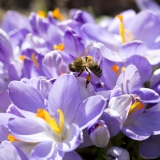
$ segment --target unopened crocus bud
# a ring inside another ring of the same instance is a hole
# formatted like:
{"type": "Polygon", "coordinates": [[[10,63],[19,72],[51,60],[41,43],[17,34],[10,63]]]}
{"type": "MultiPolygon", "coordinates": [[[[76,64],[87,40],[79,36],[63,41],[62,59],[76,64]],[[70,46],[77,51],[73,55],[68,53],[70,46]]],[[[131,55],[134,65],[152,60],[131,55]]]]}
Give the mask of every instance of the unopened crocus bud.
{"type": "Polygon", "coordinates": [[[108,128],[105,124],[103,120],[98,120],[89,130],[90,138],[93,144],[98,147],[103,148],[107,146],[110,138],[110,134],[108,128]]]}
{"type": "Polygon", "coordinates": [[[124,149],[119,147],[114,146],[109,149],[108,150],[106,154],[107,158],[107,160],[130,160],[130,157],[128,151],[124,149]]]}

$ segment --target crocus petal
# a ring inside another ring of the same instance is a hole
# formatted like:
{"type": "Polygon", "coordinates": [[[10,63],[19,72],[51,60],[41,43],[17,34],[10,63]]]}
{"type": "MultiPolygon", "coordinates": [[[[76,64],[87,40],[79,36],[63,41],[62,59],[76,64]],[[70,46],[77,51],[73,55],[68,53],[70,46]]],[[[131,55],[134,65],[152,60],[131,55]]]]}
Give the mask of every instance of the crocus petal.
{"type": "MultiPolygon", "coordinates": [[[[104,78],[104,82],[106,86],[110,89],[114,89],[112,88],[115,87],[117,79],[118,79],[118,75],[112,70],[112,67],[115,65],[119,66],[119,68],[122,68],[123,67],[123,63],[114,62],[116,61],[116,57],[114,57],[115,61],[112,61],[105,59],[102,60],[102,69],[103,67],[102,72],[102,77],[104,78]]],[[[110,55],[106,55],[108,54],[106,53],[107,54],[105,55],[110,57],[110,55]]]]}
{"type": "Polygon", "coordinates": [[[78,124],[78,126],[82,129],[83,129],[94,123],[102,114],[106,104],[106,102],[103,98],[102,96],[98,95],[94,96],[92,96],[83,101],[80,105],[74,120],[74,123],[78,124]]]}
{"type": "Polygon", "coordinates": [[[13,55],[12,47],[10,41],[9,37],[6,32],[4,32],[1,28],[0,31],[0,59],[2,62],[9,63],[9,62],[11,59],[13,55]]]}
{"type": "Polygon", "coordinates": [[[132,57],[128,58],[125,64],[125,66],[127,66],[131,64],[135,65],[137,68],[139,72],[141,79],[142,83],[146,82],[150,78],[152,71],[152,67],[148,60],[144,57],[137,55],[133,55],[132,57]]]}
{"type": "Polygon", "coordinates": [[[47,80],[46,79],[41,77],[42,78],[34,78],[28,79],[30,80],[26,83],[28,84],[36,89],[41,93],[44,98],[48,99],[48,95],[51,87],[52,85],[52,83],[47,80]]]}
{"type": "Polygon", "coordinates": [[[159,34],[160,32],[160,28],[158,26],[160,23],[160,21],[157,15],[153,12],[145,10],[146,11],[142,11],[135,16],[135,17],[130,23],[128,28],[131,32],[135,39],[143,41],[148,47],[152,48],[152,46],[155,40],[159,34]]]}
{"type": "Polygon", "coordinates": [[[154,72],[150,80],[150,87],[152,88],[157,84],[159,83],[160,75],[160,69],[158,69],[155,71],[154,72]]]}
{"type": "Polygon", "coordinates": [[[140,96],[143,101],[147,103],[156,103],[160,101],[160,99],[159,94],[154,91],[154,90],[147,88],[140,88],[140,90],[135,92],[136,94],[140,96]]]}
{"type": "Polygon", "coordinates": [[[49,105],[48,109],[51,115],[55,115],[56,112],[57,114],[57,109],[61,109],[63,112],[65,116],[65,120],[67,123],[71,123],[77,112],[78,106],[80,102],[80,90],[77,79],[72,75],[62,75],[57,79],[51,88],[49,95],[48,101],[49,105]]]}
{"type": "Polygon", "coordinates": [[[0,141],[3,142],[1,141],[9,139],[7,138],[9,133],[7,126],[7,124],[9,120],[9,119],[13,118],[17,118],[18,117],[14,115],[9,113],[0,113],[0,134],[1,132],[0,137],[0,141]]]}
{"type": "Polygon", "coordinates": [[[125,59],[126,59],[134,55],[145,55],[148,49],[147,48],[144,44],[143,42],[139,41],[134,41],[132,42],[126,43],[121,46],[119,50],[119,52],[124,60],[125,59]]]}
{"type": "Polygon", "coordinates": [[[160,112],[147,112],[142,114],[140,115],[142,116],[137,117],[138,126],[144,130],[148,133],[152,135],[156,135],[160,134],[160,112]]]}
{"type": "Polygon", "coordinates": [[[7,32],[9,32],[15,29],[26,28],[29,30],[31,29],[28,19],[26,16],[22,15],[16,11],[10,10],[9,10],[4,17],[2,24],[2,28],[7,32]],[[17,22],[18,20],[18,24],[17,22]]]}
{"type": "Polygon", "coordinates": [[[0,93],[0,105],[1,103],[0,107],[0,111],[5,112],[6,112],[6,111],[8,107],[11,103],[11,99],[10,99],[8,91],[4,91],[0,93]]]}
{"type": "Polygon", "coordinates": [[[71,152],[66,152],[64,156],[64,160],[73,160],[71,159],[78,160],[82,160],[82,159],[77,152],[73,151],[71,152]]]}
{"type": "Polygon", "coordinates": [[[127,94],[131,93],[130,94],[134,92],[135,91],[139,90],[141,86],[141,82],[139,73],[137,69],[134,65],[129,65],[124,72],[121,73],[117,80],[117,81],[116,85],[121,88],[123,93],[129,93],[127,94]]]}
{"type": "Polygon", "coordinates": [[[116,135],[120,130],[122,128],[123,124],[125,121],[128,115],[129,109],[131,105],[132,101],[132,100],[131,96],[127,95],[121,95],[123,96],[115,97],[111,98],[111,99],[108,105],[108,108],[106,108],[102,116],[102,118],[105,122],[107,126],[109,129],[111,137],[116,135]]]}
{"type": "Polygon", "coordinates": [[[160,6],[155,2],[157,1],[149,0],[136,0],[136,2],[138,6],[141,10],[147,10],[145,9],[153,11],[154,12],[160,13],[160,6]]]}
{"type": "Polygon", "coordinates": [[[80,144],[81,142],[82,144],[82,133],[80,129],[76,124],[72,124],[70,127],[69,131],[69,135],[62,143],[58,143],[57,146],[58,149],[65,152],[69,152],[72,151],[77,148],[80,144]]]}
{"type": "Polygon", "coordinates": [[[133,124],[133,125],[124,126],[122,129],[122,132],[127,136],[132,139],[141,141],[142,140],[148,139],[147,138],[151,135],[149,133],[145,133],[147,132],[145,131],[141,128],[138,126],[133,124]]]}
{"type": "Polygon", "coordinates": [[[0,159],[3,160],[27,160],[27,158],[22,151],[18,150],[17,149],[13,144],[8,141],[3,141],[0,145],[0,159]]]}
{"type": "Polygon", "coordinates": [[[61,55],[56,51],[51,51],[53,52],[49,52],[48,55],[47,53],[43,60],[43,63],[52,78],[56,78],[62,74],[67,73],[69,72],[68,67],[68,66],[64,61],[61,55]]]}
{"type": "Polygon", "coordinates": [[[64,38],[65,52],[69,53],[70,54],[74,57],[79,57],[84,50],[85,49],[84,46],[84,42],[83,42],[81,37],[76,34],[71,28],[68,28],[65,33],[64,38]]]}
{"type": "Polygon", "coordinates": [[[52,141],[54,140],[53,137],[51,129],[45,121],[40,118],[36,118],[35,116],[35,120],[31,119],[23,118],[17,118],[13,120],[10,120],[8,124],[9,129],[12,135],[16,137],[19,140],[25,142],[32,142],[36,143],[46,141],[52,141]]]}
{"type": "Polygon", "coordinates": [[[9,94],[12,101],[15,105],[21,109],[27,110],[28,111],[37,112],[38,107],[39,108],[43,108],[41,109],[45,108],[44,103],[44,99],[40,93],[34,88],[29,85],[26,84],[22,82],[16,81],[12,81],[9,85],[9,94]]]}
{"type": "Polygon", "coordinates": [[[87,23],[82,26],[82,31],[87,35],[89,39],[94,41],[103,43],[104,44],[111,49],[116,48],[117,45],[118,47],[118,41],[116,41],[116,40],[112,34],[112,33],[109,32],[103,28],[95,24],[89,23],[87,23]],[[100,36],[97,36],[98,35],[100,36]]]}
{"type": "Polygon", "coordinates": [[[123,95],[121,96],[115,97],[111,98],[111,99],[108,105],[108,108],[113,110],[117,112],[120,116],[122,118],[122,122],[123,124],[126,119],[128,115],[129,110],[132,103],[132,99],[131,96],[127,95],[123,95]]]}
{"type": "Polygon", "coordinates": [[[103,126],[98,126],[95,130],[90,133],[90,138],[93,144],[98,147],[103,148],[107,146],[109,142],[110,138],[110,134],[107,126],[105,125],[101,125],[103,126]]]}
{"type": "Polygon", "coordinates": [[[70,14],[72,18],[73,19],[77,21],[81,24],[88,23],[95,23],[93,16],[88,12],[80,10],[72,9],[70,12],[70,14]]]}
{"type": "Polygon", "coordinates": [[[139,152],[141,156],[142,157],[146,159],[155,159],[159,157],[160,155],[160,146],[159,142],[157,138],[159,137],[157,136],[153,136],[156,138],[152,138],[152,136],[146,140],[141,142],[139,152]]]}
{"type": "Polygon", "coordinates": [[[111,138],[112,137],[116,135],[120,132],[121,128],[121,118],[119,114],[115,111],[108,108],[106,109],[105,109],[101,118],[102,119],[104,120],[109,130],[111,138]]]}
{"type": "Polygon", "coordinates": [[[33,160],[42,159],[40,160],[52,159],[57,160],[55,159],[60,160],[63,158],[64,153],[61,151],[57,150],[54,143],[47,141],[49,142],[42,142],[39,144],[32,150],[30,158],[33,160]]]}

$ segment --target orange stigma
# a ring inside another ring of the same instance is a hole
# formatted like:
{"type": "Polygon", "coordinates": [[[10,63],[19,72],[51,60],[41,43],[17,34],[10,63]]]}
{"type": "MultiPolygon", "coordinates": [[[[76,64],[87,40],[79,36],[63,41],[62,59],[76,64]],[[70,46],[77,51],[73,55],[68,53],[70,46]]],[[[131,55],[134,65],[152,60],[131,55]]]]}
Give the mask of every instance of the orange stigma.
{"type": "Polygon", "coordinates": [[[60,12],[60,11],[57,7],[54,11],[53,9],[52,16],[57,19],[62,21],[63,19],[64,21],[64,18],[60,12]]]}

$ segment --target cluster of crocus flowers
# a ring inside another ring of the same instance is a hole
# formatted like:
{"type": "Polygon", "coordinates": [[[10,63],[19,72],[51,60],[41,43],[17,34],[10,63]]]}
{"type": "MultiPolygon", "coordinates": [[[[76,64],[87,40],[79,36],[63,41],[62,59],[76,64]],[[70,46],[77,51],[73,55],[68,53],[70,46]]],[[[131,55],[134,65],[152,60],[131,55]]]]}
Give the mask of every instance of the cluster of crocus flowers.
{"type": "Polygon", "coordinates": [[[44,160],[48,159],[57,160],[72,160],[70,159],[82,160],[80,149],[89,151],[88,147],[91,146],[102,149],[101,155],[107,159],[128,160],[136,155],[146,158],[152,159],[160,157],[160,143],[159,139],[160,135],[160,47],[159,39],[160,35],[160,21],[159,14],[150,10],[145,10],[138,13],[132,10],[128,10],[121,13],[110,19],[104,19],[97,23],[92,15],[85,11],[74,9],[70,10],[70,18],[65,18],[57,7],[55,10],[47,13],[43,11],[34,12],[27,17],[15,11],[8,11],[1,22],[0,35],[0,129],[0,159],[5,160],[44,160]],[[76,63],[73,73],[70,69],[69,64],[76,63]],[[140,149],[129,147],[133,144],[140,145],[140,149]],[[99,77],[95,75],[101,73],[99,77]],[[89,57],[90,60],[85,60],[89,57]]]}

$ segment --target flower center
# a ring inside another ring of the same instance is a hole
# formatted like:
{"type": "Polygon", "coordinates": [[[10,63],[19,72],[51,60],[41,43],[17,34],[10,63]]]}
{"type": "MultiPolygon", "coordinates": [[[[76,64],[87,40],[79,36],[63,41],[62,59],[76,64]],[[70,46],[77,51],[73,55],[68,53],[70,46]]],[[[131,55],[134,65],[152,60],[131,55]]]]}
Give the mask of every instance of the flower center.
{"type": "Polygon", "coordinates": [[[41,118],[44,119],[54,132],[58,134],[61,134],[63,130],[64,124],[64,115],[62,111],[63,110],[58,109],[57,111],[59,114],[59,118],[60,116],[59,120],[59,124],[57,124],[56,120],[50,116],[50,115],[47,111],[42,109],[38,109],[37,114],[36,112],[36,116],[41,118]]]}
{"type": "Polygon", "coordinates": [[[123,67],[122,66],[121,71],[119,71],[120,69],[121,68],[117,65],[113,65],[110,69],[114,72],[119,76],[121,73],[125,71],[125,67],[123,67]]]}
{"type": "Polygon", "coordinates": [[[19,141],[19,140],[15,138],[12,134],[9,134],[8,137],[7,137],[10,142],[19,141]]]}
{"type": "Polygon", "coordinates": [[[126,30],[124,24],[123,20],[123,16],[121,15],[117,15],[116,17],[120,20],[119,29],[119,34],[120,34],[122,39],[122,43],[126,43],[127,41],[127,36],[128,34],[129,38],[129,41],[132,41],[132,35],[130,31],[126,30]],[[126,36],[126,32],[127,34],[126,36]]]}
{"type": "Polygon", "coordinates": [[[64,45],[65,44],[61,43],[58,45],[54,45],[53,48],[54,50],[58,50],[63,51],[64,49],[64,45]]]}
{"type": "Polygon", "coordinates": [[[53,17],[59,20],[64,20],[64,18],[60,12],[60,11],[57,7],[54,11],[53,9],[52,15],[53,17]]]}
{"type": "Polygon", "coordinates": [[[137,101],[135,97],[134,98],[134,102],[130,108],[129,113],[129,114],[134,112],[145,107],[144,106],[142,103],[142,102],[137,101]]]}

